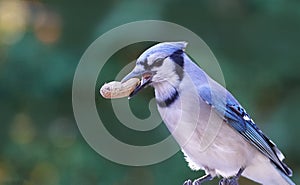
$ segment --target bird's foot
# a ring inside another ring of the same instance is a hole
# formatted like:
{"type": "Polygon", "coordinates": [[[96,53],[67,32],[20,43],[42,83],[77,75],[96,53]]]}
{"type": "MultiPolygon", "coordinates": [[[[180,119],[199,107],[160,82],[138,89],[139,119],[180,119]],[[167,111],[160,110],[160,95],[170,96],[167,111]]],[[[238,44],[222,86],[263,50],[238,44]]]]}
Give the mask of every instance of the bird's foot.
{"type": "Polygon", "coordinates": [[[219,185],[239,185],[238,182],[238,178],[233,177],[231,178],[224,178],[219,181],[219,185]]]}
{"type": "Polygon", "coordinates": [[[208,181],[212,179],[212,176],[209,174],[206,175],[200,178],[196,179],[193,181],[189,179],[185,181],[183,185],[200,185],[204,182],[208,181]]]}
{"type": "Polygon", "coordinates": [[[237,174],[234,176],[230,178],[224,178],[219,181],[219,185],[239,185],[238,182],[239,177],[240,177],[244,170],[244,168],[240,168],[237,174]]]}
{"type": "Polygon", "coordinates": [[[182,184],[185,185],[192,185],[192,181],[189,179],[187,180],[182,184]]]}
{"type": "Polygon", "coordinates": [[[201,182],[199,181],[197,181],[197,179],[193,181],[189,179],[185,181],[183,185],[201,185],[201,182]]]}

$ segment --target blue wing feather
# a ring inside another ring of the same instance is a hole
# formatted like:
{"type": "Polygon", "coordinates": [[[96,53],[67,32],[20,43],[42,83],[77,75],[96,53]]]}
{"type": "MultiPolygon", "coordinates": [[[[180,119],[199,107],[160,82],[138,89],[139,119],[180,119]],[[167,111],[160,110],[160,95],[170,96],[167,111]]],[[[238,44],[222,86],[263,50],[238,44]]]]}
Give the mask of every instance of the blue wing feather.
{"type": "Polygon", "coordinates": [[[229,92],[223,89],[219,92],[211,90],[209,87],[205,86],[199,89],[199,94],[202,99],[214,108],[214,109],[222,118],[227,123],[244,137],[247,141],[253,145],[261,152],[270,159],[275,166],[279,169],[285,174],[289,176],[292,176],[292,171],[282,162],[283,156],[282,154],[276,146],[256,125],[250,117],[242,107],[229,92]],[[225,92],[226,93],[223,99],[219,97],[225,92]]]}

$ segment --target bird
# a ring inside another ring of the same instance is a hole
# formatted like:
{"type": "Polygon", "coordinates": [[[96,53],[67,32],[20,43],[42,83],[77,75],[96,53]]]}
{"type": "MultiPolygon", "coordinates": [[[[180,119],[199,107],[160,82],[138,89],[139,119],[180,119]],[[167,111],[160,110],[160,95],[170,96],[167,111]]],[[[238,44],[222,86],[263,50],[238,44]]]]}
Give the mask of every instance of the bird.
{"type": "Polygon", "coordinates": [[[219,185],[238,185],[238,181],[241,176],[245,177],[257,183],[268,185],[292,185],[296,184],[291,180],[292,171],[283,161],[285,157],[273,142],[261,131],[242,106],[228,90],[213,79],[201,68],[197,65],[185,51],[187,47],[188,43],[184,41],[174,41],[170,42],[161,42],[154,45],[146,50],[137,58],[135,66],[132,71],[125,76],[120,82],[124,82],[132,78],[136,77],[140,78],[141,82],[128,97],[131,98],[143,89],[150,86],[154,88],[156,102],[159,113],[163,121],[170,132],[179,145],[184,155],[189,167],[193,170],[205,170],[205,175],[197,179],[184,181],[183,185],[200,185],[217,177],[220,178],[219,185]]]}

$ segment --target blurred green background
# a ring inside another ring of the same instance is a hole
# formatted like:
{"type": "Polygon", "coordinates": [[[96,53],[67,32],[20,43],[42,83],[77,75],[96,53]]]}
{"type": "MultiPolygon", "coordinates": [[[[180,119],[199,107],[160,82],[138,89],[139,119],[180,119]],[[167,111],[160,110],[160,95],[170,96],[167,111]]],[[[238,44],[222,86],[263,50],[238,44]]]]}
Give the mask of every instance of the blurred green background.
{"type": "MultiPolygon", "coordinates": [[[[144,167],[131,167],[117,164],[107,160],[99,155],[85,142],[78,129],[72,112],[72,80],[77,65],[83,53],[92,42],[103,33],[119,25],[133,21],[149,19],[167,20],[182,25],[199,35],[211,48],[218,60],[223,71],[228,89],[237,97],[263,130],[279,147],[287,157],[286,162],[294,171],[293,181],[300,182],[300,151],[298,133],[300,129],[299,119],[300,89],[300,51],[300,2],[296,0],[227,0],[185,1],[173,0],[151,1],[126,1],[116,0],[108,1],[34,0],[30,1],[2,0],[0,4],[0,124],[0,184],[15,185],[145,185],[180,185],[187,178],[195,179],[204,173],[194,172],[188,168],[181,152],[161,163],[144,167]]],[[[117,138],[132,144],[151,143],[164,138],[169,134],[163,124],[150,133],[134,132],[121,125],[113,115],[110,102],[100,97],[97,88],[105,82],[112,80],[121,68],[134,59],[150,44],[140,43],[123,49],[114,55],[101,72],[95,92],[100,115],[108,129],[117,138]]],[[[148,88],[131,101],[132,111],[139,117],[147,117],[149,113],[147,100],[153,97],[153,90],[148,88]]],[[[256,184],[245,179],[241,179],[240,184],[256,184]]],[[[218,184],[216,180],[206,184],[218,184]]]]}

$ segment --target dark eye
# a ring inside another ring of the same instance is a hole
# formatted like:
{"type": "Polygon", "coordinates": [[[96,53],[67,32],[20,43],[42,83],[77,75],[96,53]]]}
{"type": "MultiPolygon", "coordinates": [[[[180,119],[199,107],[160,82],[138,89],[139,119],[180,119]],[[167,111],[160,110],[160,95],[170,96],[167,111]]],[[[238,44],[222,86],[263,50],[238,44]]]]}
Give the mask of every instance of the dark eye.
{"type": "Polygon", "coordinates": [[[151,66],[151,67],[155,67],[153,66],[158,67],[162,65],[165,58],[159,58],[155,60],[151,66]]]}

